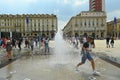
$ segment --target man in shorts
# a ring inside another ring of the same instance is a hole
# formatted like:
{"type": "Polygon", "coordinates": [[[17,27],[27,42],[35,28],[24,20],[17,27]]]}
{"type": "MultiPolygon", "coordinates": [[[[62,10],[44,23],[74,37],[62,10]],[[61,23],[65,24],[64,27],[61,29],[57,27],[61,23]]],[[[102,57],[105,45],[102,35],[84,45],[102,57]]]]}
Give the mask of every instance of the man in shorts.
{"type": "Polygon", "coordinates": [[[84,43],[82,48],[81,55],[82,53],[82,58],[81,62],[77,64],[76,69],[77,71],[78,69],[78,67],[86,62],[87,58],[91,63],[91,64],[93,71],[93,75],[99,75],[100,73],[95,70],[95,63],[91,55],[92,51],[92,46],[91,41],[92,43],[93,38],[89,36],[88,38],[87,36],[87,42],[84,43]]]}

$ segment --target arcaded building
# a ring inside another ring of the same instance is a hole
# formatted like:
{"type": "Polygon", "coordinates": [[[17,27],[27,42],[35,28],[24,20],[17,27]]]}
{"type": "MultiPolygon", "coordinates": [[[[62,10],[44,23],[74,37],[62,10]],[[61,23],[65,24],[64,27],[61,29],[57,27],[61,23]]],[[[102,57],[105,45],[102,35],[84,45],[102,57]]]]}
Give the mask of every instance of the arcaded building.
{"type": "Polygon", "coordinates": [[[114,36],[116,38],[120,38],[120,18],[119,18],[115,20],[117,21],[115,22],[114,20],[107,22],[107,34],[111,36],[114,36]]]}
{"type": "Polygon", "coordinates": [[[57,32],[58,27],[57,24],[58,26],[57,21],[57,16],[53,14],[49,15],[50,14],[21,14],[23,15],[18,14],[14,15],[10,14],[0,14],[0,37],[25,37],[34,36],[32,37],[36,36],[36,37],[40,35],[44,36],[48,36],[48,37],[52,38],[54,37],[56,32],[57,32]]]}
{"type": "Polygon", "coordinates": [[[89,11],[83,11],[77,15],[72,17],[68,22],[64,28],[63,27],[63,32],[65,36],[86,36],[90,35],[94,37],[95,38],[105,38],[107,33],[106,18],[107,18],[105,10],[105,0],[89,0],[89,11]]]}
{"type": "Polygon", "coordinates": [[[106,36],[107,31],[106,20],[106,13],[104,12],[98,12],[88,11],[84,11],[79,14],[71,18],[64,28],[63,27],[63,31],[64,35],[69,36],[84,36],[82,35],[86,36],[90,35],[94,37],[95,38],[105,38],[106,36]]]}

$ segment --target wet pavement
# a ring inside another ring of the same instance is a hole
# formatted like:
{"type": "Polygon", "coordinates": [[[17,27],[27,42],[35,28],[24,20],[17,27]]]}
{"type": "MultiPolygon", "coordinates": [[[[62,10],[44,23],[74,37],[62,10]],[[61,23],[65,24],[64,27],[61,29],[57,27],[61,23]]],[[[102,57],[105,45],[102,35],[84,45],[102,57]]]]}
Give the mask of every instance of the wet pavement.
{"type": "Polygon", "coordinates": [[[94,50],[97,54],[98,56],[102,56],[101,57],[111,61],[119,65],[120,68],[120,55],[119,51],[120,47],[119,44],[120,46],[119,42],[120,44],[120,40],[116,40],[113,42],[115,42],[114,44],[114,48],[111,47],[109,48],[106,47],[106,40],[95,40],[95,42],[96,46],[94,50]]]}
{"type": "MultiPolygon", "coordinates": [[[[39,52],[39,49],[36,48],[32,53],[29,49],[25,49],[20,52],[24,55],[20,57],[16,60],[15,61],[10,63],[4,67],[0,69],[0,80],[90,80],[89,78],[90,77],[95,78],[91,80],[120,80],[120,68],[116,67],[109,63],[102,60],[95,56],[93,57],[95,60],[96,66],[96,70],[100,72],[102,74],[99,76],[93,76],[92,74],[92,70],[90,62],[88,61],[83,65],[79,67],[79,71],[75,71],[75,66],[81,61],[81,57],[79,51],[80,50],[75,49],[70,45],[62,46],[63,47],[58,46],[60,50],[54,53],[54,51],[53,53],[55,47],[54,42],[50,42],[51,51],[50,49],[50,51],[51,55],[41,55],[41,53],[44,54],[44,52],[39,52]],[[62,50],[62,54],[60,54],[61,52],[62,50]]],[[[16,50],[16,54],[18,54],[17,52],[16,50]]]]}
{"type": "MultiPolygon", "coordinates": [[[[75,66],[80,60],[80,59],[77,53],[69,55],[67,55],[65,56],[70,58],[65,60],[67,61],[62,62],[60,61],[54,61],[56,60],[51,58],[54,56],[50,55],[42,55],[25,56],[15,61],[0,69],[0,80],[89,80],[88,77],[91,76],[92,72],[91,66],[88,60],[86,63],[87,64],[82,65],[79,69],[81,70],[79,71],[75,71],[75,66]]],[[[120,80],[120,69],[104,61],[99,59],[100,58],[95,58],[96,66],[97,69],[100,73],[101,71],[101,76],[93,76],[97,79],[95,80],[120,80]]]]}

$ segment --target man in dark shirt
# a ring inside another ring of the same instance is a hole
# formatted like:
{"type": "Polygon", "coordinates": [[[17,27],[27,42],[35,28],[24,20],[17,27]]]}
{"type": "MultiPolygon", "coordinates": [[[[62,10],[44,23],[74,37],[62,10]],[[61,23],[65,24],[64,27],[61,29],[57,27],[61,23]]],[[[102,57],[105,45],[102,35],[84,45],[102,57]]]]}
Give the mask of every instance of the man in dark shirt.
{"type": "Polygon", "coordinates": [[[107,35],[106,42],[107,48],[110,48],[110,43],[109,45],[110,39],[109,35],[108,37],[107,35]]]}
{"type": "Polygon", "coordinates": [[[82,51],[82,58],[81,62],[77,64],[76,69],[77,71],[78,69],[78,67],[86,62],[87,58],[91,63],[91,65],[93,70],[93,74],[98,75],[99,75],[99,71],[98,73],[95,69],[95,64],[93,59],[91,55],[92,50],[92,46],[93,47],[91,43],[93,39],[91,39],[93,38],[89,36],[87,39],[87,42],[84,43],[82,49],[81,53],[82,51]]]}

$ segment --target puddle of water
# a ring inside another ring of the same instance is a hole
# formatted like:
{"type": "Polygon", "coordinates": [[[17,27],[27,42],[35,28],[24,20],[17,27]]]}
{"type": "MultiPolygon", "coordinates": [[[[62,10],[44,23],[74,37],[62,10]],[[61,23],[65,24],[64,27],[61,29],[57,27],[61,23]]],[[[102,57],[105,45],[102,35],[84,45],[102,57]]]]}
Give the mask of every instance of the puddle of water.
{"type": "Polygon", "coordinates": [[[16,71],[11,71],[10,74],[12,74],[16,73],[16,71]]]}
{"type": "Polygon", "coordinates": [[[7,80],[4,78],[0,77],[0,80],[7,80]]]}
{"type": "Polygon", "coordinates": [[[33,79],[26,78],[23,80],[31,80],[33,79]]]}
{"type": "Polygon", "coordinates": [[[88,79],[91,80],[96,80],[96,78],[92,76],[89,76],[88,79]]]}
{"type": "Polygon", "coordinates": [[[106,69],[105,68],[101,68],[100,71],[106,71],[106,69]]]}

